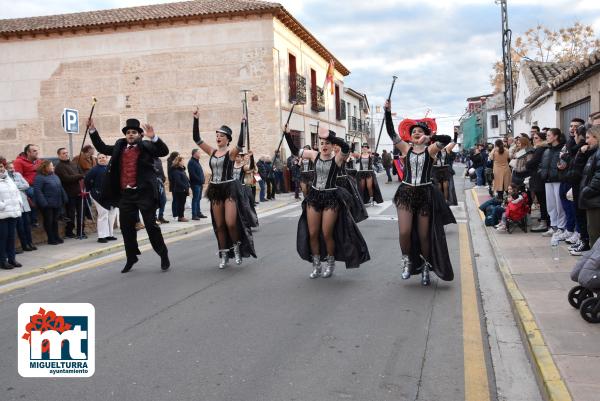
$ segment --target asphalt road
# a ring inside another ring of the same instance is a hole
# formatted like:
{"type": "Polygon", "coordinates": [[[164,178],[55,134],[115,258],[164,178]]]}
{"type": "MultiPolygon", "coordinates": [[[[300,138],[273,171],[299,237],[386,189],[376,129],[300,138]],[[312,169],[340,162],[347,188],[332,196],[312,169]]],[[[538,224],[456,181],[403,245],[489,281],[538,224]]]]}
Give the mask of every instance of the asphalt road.
{"type": "MultiPolygon", "coordinates": [[[[234,401],[273,400],[359,400],[363,401],[410,400],[444,401],[465,400],[464,350],[458,225],[446,226],[447,238],[456,276],[454,282],[442,282],[434,278],[431,287],[423,288],[417,276],[406,282],[400,279],[398,235],[395,208],[388,202],[368,208],[372,217],[359,225],[370,247],[371,261],[358,269],[346,270],[340,262],[333,278],[309,280],[311,266],[297,256],[294,243],[300,204],[263,219],[255,240],[258,259],[244,260],[242,267],[232,266],[224,270],[217,269],[216,242],[211,231],[170,245],[172,269],[165,273],[160,271],[158,257],[150,251],[144,252],[139,262],[128,275],[119,274],[123,261],[75,273],[0,295],[0,387],[1,400],[230,400],[234,401]],[[96,367],[94,377],[62,379],[22,378],[17,371],[17,308],[22,302],[90,302],[96,309],[96,367]]],[[[397,184],[385,185],[380,177],[384,199],[391,200],[397,184]]],[[[463,201],[462,178],[457,178],[457,195],[463,201]]]]}

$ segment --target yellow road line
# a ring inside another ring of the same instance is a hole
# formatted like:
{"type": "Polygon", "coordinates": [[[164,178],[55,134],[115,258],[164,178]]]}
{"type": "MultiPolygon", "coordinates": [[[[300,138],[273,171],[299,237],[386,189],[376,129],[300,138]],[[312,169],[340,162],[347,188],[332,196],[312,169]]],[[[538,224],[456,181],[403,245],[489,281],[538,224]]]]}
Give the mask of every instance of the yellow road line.
{"type": "Polygon", "coordinates": [[[461,271],[461,285],[462,307],[464,362],[465,394],[465,401],[490,401],[490,394],[486,362],[485,361],[483,340],[481,331],[480,316],[477,298],[474,273],[470,247],[470,241],[466,224],[459,224],[460,259],[461,271]]]}
{"type": "MultiPolygon", "coordinates": [[[[495,256],[507,291],[510,296],[514,311],[520,327],[527,341],[525,344],[529,349],[533,364],[540,380],[543,384],[543,390],[548,401],[572,401],[571,396],[563,379],[543,338],[542,333],[538,326],[525,298],[518,288],[518,286],[511,273],[506,260],[500,252],[497,242],[494,236],[489,234],[489,228],[485,228],[495,256]]],[[[474,202],[479,205],[478,198],[476,192],[472,190],[474,202]]],[[[461,252],[461,262],[462,260],[462,250],[461,252]]]]}
{"type": "Polygon", "coordinates": [[[480,205],[479,198],[475,189],[473,187],[471,190],[473,198],[478,209],[479,214],[483,222],[484,220],[485,222],[485,214],[479,209],[480,205]]]}

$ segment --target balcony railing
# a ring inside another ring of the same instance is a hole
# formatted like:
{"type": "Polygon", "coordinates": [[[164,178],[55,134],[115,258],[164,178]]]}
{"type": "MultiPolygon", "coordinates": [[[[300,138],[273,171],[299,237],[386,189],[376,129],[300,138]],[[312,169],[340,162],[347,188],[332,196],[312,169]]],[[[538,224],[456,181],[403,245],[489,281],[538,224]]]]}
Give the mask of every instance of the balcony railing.
{"type": "Polygon", "coordinates": [[[311,109],[316,112],[324,112],[325,110],[325,100],[324,89],[317,86],[315,86],[315,87],[311,94],[311,109]]]}
{"type": "Polygon", "coordinates": [[[295,102],[299,104],[306,104],[306,78],[298,74],[290,75],[289,84],[289,99],[290,103],[295,102]]]}

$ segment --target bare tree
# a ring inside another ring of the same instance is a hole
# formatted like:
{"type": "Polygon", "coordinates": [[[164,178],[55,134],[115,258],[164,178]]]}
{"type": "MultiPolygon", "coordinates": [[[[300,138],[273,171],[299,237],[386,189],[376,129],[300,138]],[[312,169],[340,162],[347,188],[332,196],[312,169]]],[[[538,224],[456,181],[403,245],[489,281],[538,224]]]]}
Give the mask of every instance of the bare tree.
{"type": "MultiPolygon", "coordinates": [[[[534,61],[551,62],[575,62],[580,61],[593,52],[600,49],[600,39],[597,38],[591,25],[585,25],[576,21],[573,26],[554,31],[541,24],[527,30],[523,35],[516,37],[511,48],[513,79],[515,86],[518,79],[520,61],[525,57],[534,61]]],[[[504,87],[503,64],[501,60],[494,63],[490,81],[496,93],[503,91],[504,87]]]]}

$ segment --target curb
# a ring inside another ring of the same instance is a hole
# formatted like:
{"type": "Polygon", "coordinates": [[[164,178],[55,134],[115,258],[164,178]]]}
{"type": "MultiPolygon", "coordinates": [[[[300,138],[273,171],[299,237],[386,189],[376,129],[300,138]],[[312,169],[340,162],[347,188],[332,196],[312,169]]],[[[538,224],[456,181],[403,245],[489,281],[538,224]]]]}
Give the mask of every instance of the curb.
{"type": "MultiPolygon", "coordinates": [[[[8,284],[25,279],[35,277],[74,265],[92,260],[96,258],[124,250],[124,245],[121,241],[120,243],[93,251],[86,254],[38,268],[4,278],[0,278],[0,286],[8,284]]],[[[171,238],[189,234],[198,231],[208,225],[197,224],[192,226],[185,227],[162,234],[165,240],[171,238]]],[[[259,212],[263,213],[267,212],[290,205],[293,202],[284,202],[283,204],[265,209],[259,212]]],[[[141,246],[149,243],[148,236],[138,239],[138,244],[141,246]]]]}
{"type": "MultiPolygon", "coordinates": [[[[508,267],[507,261],[500,252],[499,247],[494,236],[490,234],[490,228],[484,227],[498,265],[505,288],[509,295],[514,315],[519,324],[518,325],[532,361],[544,398],[550,401],[572,401],[572,398],[564,381],[543,338],[542,333],[538,326],[525,298],[519,289],[508,267]]],[[[479,208],[479,199],[475,189],[470,189],[475,203],[479,208]]],[[[477,209],[482,217],[482,212],[477,209]]]]}

